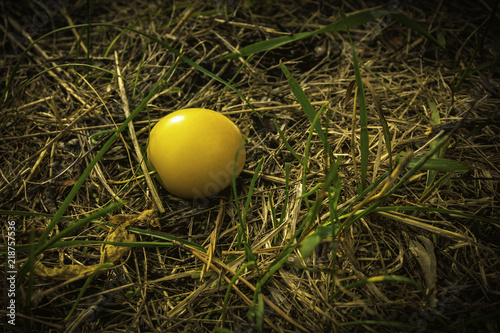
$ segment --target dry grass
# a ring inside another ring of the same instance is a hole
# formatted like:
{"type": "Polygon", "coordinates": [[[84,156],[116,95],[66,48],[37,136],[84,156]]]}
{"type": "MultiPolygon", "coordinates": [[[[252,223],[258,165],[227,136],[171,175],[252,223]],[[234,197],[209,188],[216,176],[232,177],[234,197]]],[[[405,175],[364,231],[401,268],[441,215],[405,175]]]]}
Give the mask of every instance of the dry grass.
{"type": "MultiPolygon", "coordinates": [[[[178,199],[159,187],[158,194],[165,212],[159,212],[151,191],[143,177],[134,142],[145,151],[150,125],[172,110],[193,107],[214,109],[230,117],[248,137],[246,166],[236,185],[243,208],[255,167],[264,159],[246,217],[246,232],[259,268],[249,265],[238,277],[229,294],[225,327],[235,332],[251,332],[260,328],[256,321],[247,317],[255,288],[307,214],[315,199],[296,199],[325,179],[324,147],[317,136],[312,137],[306,188],[300,190],[304,170],[281,140],[271,120],[276,120],[296,154],[303,156],[311,124],[292,93],[279,65],[281,59],[301,86],[317,111],[326,101],[328,105],[321,123],[329,126],[328,139],[334,155],[344,157],[338,173],[342,183],[339,210],[358,198],[360,157],[358,120],[353,121],[352,102],[345,94],[354,77],[351,49],[346,33],[325,33],[255,55],[243,66],[244,59],[218,60],[246,45],[277,36],[315,30],[340,18],[337,8],[325,3],[291,1],[219,2],[213,5],[178,3],[174,11],[145,1],[140,7],[114,1],[97,3],[90,21],[127,25],[137,22],[133,28],[160,39],[227,81],[241,69],[233,84],[254,107],[255,112],[236,93],[181,61],[166,85],[133,120],[135,136],[125,131],[96,166],[51,234],[51,238],[77,220],[120,198],[127,204],[99,221],[116,222],[124,214],[137,216],[152,209],[155,215],[133,220],[135,229],[165,233],[213,250],[212,256],[174,240],[169,247],[135,247],[110,270],[93,278],[74,314],[64,322],[90,272],[65,282],[38,275],[33,281],[31,304],[25,301],[30,292],[29,280],[22,281],[17,293],[17,327],[7,325],[5,305],[0,310],[6,330],[49,332],[206,332],[221,327],[224,298],[229,282],[246,262],[243,249],[236,248],[238,213],[229,188],[215,198],[193,202],[178,199]],[[283,227],[275,239],[269,236],[273,230],[272,209],[279,218],[287,198],[283,227]],[[291,164],[287,193],[285,164],[291,164]]],[[[294,250],[283,267],[274,273],[262,288],[264,307],[264,331],[290,332],[385,331],[425,331],[496,332],[499,328],[499,220],[500,138],[499,134],[500,72],[496,65],[471,73],[454,93],[453,89],[473,55],[493,4],[483,0],[475,5],[409,1],[387,10],[402,10],[432,33],[443,32],[447,46],[440,49],[423,36],[386,17],[351,30],[363,79],[374,88],[367,91],[369,146],[368,183],[390,170],[390,158],[409,149],[421,157],[430,149],[431,102],[435,103],[442,125],[434,127],[434,133],[444,130],[470,112],[447,146],[445,157],[468,165],[467,173],[451,173],[434,192],[422,199],[428,173],[420,171],[384,203],[384,207],[426,205],[428,211],[372,212],[338,234],[332,256],[331,238],[324,240],[306,261],[294,250]],[[390,131],[393,156],[388,156],[374,100],[379,99],[390,131]],[[497,223],[447,214],[430,208],[454,210],[493,220],[497,223]],[[400,276],[424,286],[424,294],[413,284],[390,277],[400,276]],[[348,288],[350,284],[371,278],[371,282],[348,288]]],[[[127,32],[104,55],[121,29],[96,26],[88,43],[85,29],[65,30],[39,42],[21,63],[0,113],[0,203],[4,221],[13,220],[17,223],[16,245],[28,245],[31,230],[39,237],[80,176],[110,135],[94,136],[101,131],[116,129],[126,117],[117,77],[91,67],[68,66],[49,71],[23,86],[28,79],[52,66],[73,63],[88,64],[123,74],[128,104],[133,110],[178,57],[141,35],[127,32]],[[14,211],[30,212],[34,215],[14,215],[14,211]]],[[[97,265],[100,259],[100,244],[48,249],[40,260],[47,267],[97,265]]],[[[30,33],[33,39],[62,26],[85,23],[85,4],[81,8],[66,7],[30,33]]],[[[41,10],[35,3],[2,4],[2,32],[18,32],[15,27],[41,10]]],[[[472,66],[478,66],[499,58],[498,26],[490,27],[472,66]]],[[[103,224],[91,223],[63,240],[104,240],[110,232],[103,224]]],[[[1,77],[9,77],[18,58],[12,39],[2,37],[1,77]]],[[[332,214],[326,199],[311,229],[328,221],[332,214]]],[[[358,1],[341,4],[346,14],[375,5],[358,1]]],[[[159,238],[139,232],[135,234],[137,242],[159,242],[159,238]]],[[[18,265],[27,261],[27,252],[18,252],[18,265]]],[[[2,283],[7,268],[2,267],[2,283]]]]}

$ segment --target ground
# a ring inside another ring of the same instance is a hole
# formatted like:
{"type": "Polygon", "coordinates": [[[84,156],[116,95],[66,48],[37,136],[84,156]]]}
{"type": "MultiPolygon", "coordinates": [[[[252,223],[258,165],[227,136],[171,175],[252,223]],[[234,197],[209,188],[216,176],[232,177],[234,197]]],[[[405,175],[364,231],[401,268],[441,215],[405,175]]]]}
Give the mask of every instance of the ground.
{"type": "Polygon", "coordinates": [[[1,324],[6,332],[345,332],[495,332],[499,331],[500,277],[499,267],[500,91],[498,2],[370,1],[217,1],[212,3],[181,1],[111,1],[50,1],[46,3],[23,1],[1,2],[0,123],[0,208],[2,223],[2,267],[1,324]],[[188,200],[173,196],[158,183],[146,158],[148,135],[155,123],[170,112],[190,107],[210,108],[230,118],[245,136],[246,165],[234,184],[213,197],[188,200]],[[346,32],[342,14],[352,23],[346,32]]]}

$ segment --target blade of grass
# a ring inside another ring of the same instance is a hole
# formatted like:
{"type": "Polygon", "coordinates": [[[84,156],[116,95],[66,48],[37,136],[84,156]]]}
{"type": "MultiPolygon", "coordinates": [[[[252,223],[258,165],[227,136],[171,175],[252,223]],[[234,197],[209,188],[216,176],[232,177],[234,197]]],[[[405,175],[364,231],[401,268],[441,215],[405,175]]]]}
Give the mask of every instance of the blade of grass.
{"type": "MultiPolygon", "coordinates": [[[[456,216],[493,224],[500,226],[500,219],[494,219],[481,216],[470,213],[467,213],[455,210],[444,209],[435,207],[417,206],[384,206],[380,207],[375,207],[370,211],[374,213],[381,212],[400,212],[407,211],[411,212],[416,211],[420,211],[430,213],[435,213],[448,214],[451,216],[456,216]]],[[[353,214],[357,217],[362,214],[365,216],[365,209],[360,209],[353,214]]],[[[348,218],[352,214],[345,214],[337,216],[339,221],[348,218]]],[[[321,226],[329,226],[332,222],[330,219],[321,226]]]]}
{"type": "Polygon", "coordinates": [[[430,186],[426,188],[421,196],[419,201],[420,203],[424,203],[436,189],[438,189],[441,185],[449,180],[453,174],[452,172],[446,172],[445,174],[436,181],[430,186]]]}
{"type": "MultiPolygon", "coordinates": [[[[262,157],[258,163],[251,181],[247,197],[243,211],[243,213],[241,216],[240,225],[238,230],[237,245],[239,248],[241,243],[249,243],[245,232],[245,227],[246,219],[251,201],[252,196],[255,188],[255,184],[257,180],[262,166],[264,161],[264,157],[262,157]]],[[[235,193],[235,200],[238,202],[236,190],[235,193]]],[[[252,260],[247,260],[250,261],[252,260]]]]}
{"type": "MultiPolygon", "coordinates": [[[[440,116],[435,102],[431,100],[428,101],[428,102],[431,114],[430,121],[431,121],[430,125],[435,126],[440,124],[440,116]]],[[[427,170],[426,190],[432,185],[436,178],[437,174],[436,170],[427,170]]],[[[431,155],[431,159],[441,158],[445,155],[444,154],[446,147],[443,147],[440,151],[432,156],[431,155]]],[[[430,144],[431,148],[436,145],[436,141],[432,141],[430,144]]]]}
{"type": "MultiPolygon", "coordinates": [[[[466,172],[470,169],[466,165],[457,161],[448,159],[434,158],[431,157],[420,166],[420,170],[431,170],[443,172],[466,172]]],[[[407,165],[411,168],[420,163],[421,160],[425,159],[425,157],[412,157],[412,158],[407,165]]],[[[399,161],[404,154],[404,153],[399,154],[397,160],[399,161]]]]}
{"type": "Polygon", "coordinates": [[[365,198],[367,197],[370,192],[374,189],[383,181],[388,177],[390,176],[391,172],[388,171],[376,178],[362,193],[358,194],[352,202],[340,210],[337,215],[341,216],[342,215],[346,213],[347,211],[351,210],[353,206],[354,206],[360,202],[365,198]]]}
{"type": "MultiPolygon", "coordinates": [[[[313,107],[306,95],[298,83],[291,74],[284,64],[280,60],[280,66],[287,79],[289,85],[291,90],[294,95],[309,119],[313,123],[316,116],[316,112],[315,112],[313,107]]],[[[314,127],[322,142],[324,147],[329,147],[326,136],[321,127],[318,121],[314,127]]]]}
{"type": "Polygon", "coordinates": [[[385,10],[372,9],[368,9],[349,14],[346,16],[346,20],[340,20],[319,29],[309,32],[304,32],[291,35],[277,37],[258,42],[241,48],[239,51],[226,55],[223,59],[231,59],[239,57],[245,57],[254,54],[267,51],[287,44],[295,42],[301,39],[327,32],[334,32],[345,31],[347,22],[347,28],[354,28],[372,21],[381,17],[389,15],[399,22],[422,34],[434,43],[440,46],[443,46],[441,41],[436,38],[428,32],[417,23],[402,13],[395,14],[385,10]]]}
{"type": "Polygon", "coordinates": [[[257,301],[256,320],[257,332],[259,333],[263,332],[264,316],[264,304],[262,292],[257,295],[257,301]]]}
{"type": "Polygon", "coordinates": [[[281,130],[278,124],[274,118],[273,121],[273,122],[277,130],[280,137],[288,150],[292,155],[292,156],[298,160],[300,164],[304,166],[304,162],[298,155],[291,146],[281,130]]]}
{"type": "MultiPolygon", "coordinates": [[[[302,256],[304,259],[310,256],[314,250],[320,243],[323,240],[333,236],[340,227],[337,223],[331,223],[331,226],[324,225],[317,227],[315,232],[310,233],[300,241],[301,245],[300,251],[302,256]]],[[[340,196],[340,192],[341,182],[338,176],[338,169],[342,161],[341,156],[333,165],[326,180],[329,184],[334,183],[334,197],[331,196],[332,189],[329,186],[321,188],[321,193],[317,197],[316,202],[322,202],[325,195],[328,195],[329,201],[329,207],[331,212],[331,216],[337,220],[337,203],[340,196]]]]}
{"type": "Polygon", "coordinates": [[[247,270],[247,268],[253,265],[256,265],[256,262],[247,262],[239,269],[236,272],[233,276],[227,287],[223,302],[222,315],[222,322],[221,326],[224,327],[227,313],[227,307],[229,300],[229,298],[232,287],[236,282],[236,281],[241,274],[247,270]]]}
{"type": "Polygon", "coordinates": [[[375,90],[369,80],[367,79],[366,84],[371,93],[376,111],[382,126],[382,130],[387,151],[389,164],[389,170],[393,170],[392,153],[391,140],[390,136],[389,127],[384,115],[380,101],[377,94],[376,94],[375,90]]]}
{"type": "Polygon", "coordinates": [[[444,41],[445,40],[436,38],[425,29],[416,22],[407,16],[402,13],[391,13],[391,17],[400,23],[421,34],[440,47],[444,47],[444,41]]]}
{"type": "MultiPolygon", "coordinates": [[[[277,226],[278,228],[282,224],[286,215],[286,213],[288,205],[288,201],[290,193],[289,191],[290,187],[289,176],[290,178],[290,169],[291,165],[289,162],[285,163],[285,195],[279,222],[277,226]]],[[[274,242],[276,243],[278,239],[279,234],[274,235],[274,242]]]]}
{"type": "Polygon", "coordinates": [[[316,231],[306,238],[304,240],[300,248],[300,252],[303,259],[307,259],[313,252],[322,240],[332,237],[335,233],[339,226],[332,224],[334,228],[327,226],[317,226],[316,231]]]}
{"type": "MultiPolygon", "coordinates": [[[[321,106],[319,112],[315,113],[313,118],[311,122],[312,122],[311,127],[309,131],[308,137],[306,141],[306,146],[304,152],[304,175],[303,183],[304,189],[306,184],[307,169],[309,152],[311,148],[312,141],[312,137],[315,129],[316,130],[316,132],[319,127],[321,130],[321,125],[319,122],[319,120],[323,113],[327,105],[327,103],[326,103],[321,106]]],[[[323,142],[325,150],[329,145],[327,141],[325,135],[325,139],[323,142]]]]}
{"type": "MultiPolygon", "coordinates": [[[[170,247],[174,246],[174,242],[163,242],[147,241],[141,242],[137,241],[131,242],[104,241],[100,240],[90,240],[87,239],[83,240],[59,241],[48,246],[44,251],[57,248],[62,248],[82,246],[99,245],[110,245],[126,247],[136,247],[140,248],[153,247],[170,247]]],[[[29,245],[20,245],[16,247],[16,253],[28,252],[31,254],[31,250],[29,245]]],[[[0,249],[0,253],[4,252],[0,249]]]]}
{"type": "Polygon", "coordinates": [[[273,229],[276,229],[278,226],[278,222],[276,214],[275,204],[273,200],[272,192],[270,191],[269,190],[267,199],[270,209],[271,213],[271,217],[273,226],[273,229]]]}
{"type": "MultiPolygon", "coordinates": [[[[329,299],[331,300],[333,295],[335,283],[337,268],[337,255],[336,257],[337,250],[336,241],[333,235],[335,235],[340,225],[337,209],[340,196],[341,189],[342,183],[340,177],[338,177],[335,183],[334,188],[334,194],[332,198],[331,191],[328,192],[329,206],[331,226],[332,242],[331,240],[332,252],[332,259],[331,280],[331,284],[330,288],[331,292],[329,299]]],[[[342,162],[342,158],[339,158],[339,164],[343,163],[342,162]]]]}
{"type": "MultiPolygon", "coordinates": [[[[372,277],[354,282],[347,285],[342,289],[347,290],[357,287],[370,283],[382,282],[387,281],[394,281],[403,282],[411,284],[421,291],[424,296],[425,294],[425,289],[416,281],[412,279],[408,278],[404,276],[392,275],[386,275],[382,276],[378,276],[372,277]]],[[[343,290],[339,290],[333,295],[333,299],[344,291],[343,290]]]]}
{"type": "Polygon", "coordinates": [[[146,40],[143,47],[142,52],[141,58],[139,62],[137,72],[135,78],[135,82],[134,80],[132,95],[131,100],[131,104],[133,104],[135,100],[137,89],[137,87],[141,71],[144,64],[144,60],[146,55],[147,44],[147,40],[146,40]]]}
{"type": "Polygon", "coordinates": [[[311,189],[307,192],[303,194],[302,195],[297,197],[297,199],[303,199],[307,198],[312,195],[316,193],[317,192],[322,188],[323,184],[321,182],[317,184],[311,189]]]}
{"type": "Polygon", "coordinates": [[[207,250],[203,247],[197,244],[191,242],[184,239],[180,238],[167,234],[157,231],[141,229],[133,227],[127,227],[126,229],[131,232],[137,234],[165,240],[173,242],[177,242],[190,247],[194,248],[198,250],[206,253],[207,250]]]}
{"type": "Polygon", "coordinates": [[[357,96],[358,98],[360,118],[360,142],[361,164],[361,170],[360,181],[358,189],[358,192],[361,193],[365,187],[367,175],[368,166],[369,144],[369,139],[367,127],[368,123],[366,100],[363,84],[357,57],[353,41],[350,32],[346,16],[341,9],[340,14],[345,25],[346,31],[350,42],[353,59],[354,70],[358,92],[357,96]]]}
{"type": "MultiPolygon", "coordinates": [[[[308,137],[306,141],[306,146],[304,152],[304,166],[302,174],[302,189],[306,190],[307,186],[307,180],[309,160],[309,152],[311,148],[312,138],[314,131],[314,129],[321,128],[319,121],[327,104],[324,104],[317,113],[315,113],[309,132],[308,137]]],[[[306,209],[309,209],[309,200],[305,200],[306,209]]],[[[326,145],[324,146],[326,151],[326,147],[329,147],[325,136],[326,145]]]]}

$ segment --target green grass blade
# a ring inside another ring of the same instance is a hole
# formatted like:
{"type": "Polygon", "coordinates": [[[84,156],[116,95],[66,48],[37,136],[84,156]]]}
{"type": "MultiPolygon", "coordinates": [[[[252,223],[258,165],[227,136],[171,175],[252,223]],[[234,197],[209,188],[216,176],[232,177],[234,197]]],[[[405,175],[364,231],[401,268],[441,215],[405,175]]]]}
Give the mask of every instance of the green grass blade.
{"type": "Polygon", "coordinates": [[[271,191],[269,191],[267,200],[269,204],[270,208],[270,212],[273,226],[273,229],[275,229],[278,227],[278,223],[276,213],[275,204],[274,204],[272,195],[271,191]]]}
{"type": "Polygon", "coordinates": [[[305,167],[304,162],[298,155],[291,146],[281,130],[278,124],[274,118],[273,121],[273,122],[277,130],[279,135],[286,147],[290,152],[294,158],[296,158],[299,162],[301,164],[305,167]]]}
{"type": "MultiPolygon", "coordinates": [[[[26,269],[29,273],[26,294],[24,301],[24,313],[30,316],[31,312],[31,303],[33,292],[33,288],[35,279],[34,266],[36,256],[35,253],[35,244],[34,229],[30,233],[30,242],[28,246],[29,251],[26,269]]],[[[16,246],[14,251],[18,252],[18,247],[16,246]]]]}
{"type": "MultiPolygon", "coordinates": [[[[45,251],[56,248],[62,248],[82,246],[97,245],[112,245],[117,246],[138,248],[161,247],[170,247],[174,246],[174,242],[163,242],[147,241],[141,242],[137,241],[131,242],[117,242],[111,241],[93,240],[82,240],[60,241],[53,243],[43,250],[45,251]]],[[[22,252],[34,253],[31,249],[29,245],[20,245],[16,247],[16,253],[24,253],[22,252]]],[[[7,251],[4,249],[0,249],[0,254],[3,254],[7,251]]]]}
{"type": "Polygon", "coordinates": [[[257,301],[256,320],[257,332],[259,333],[263,332],[264,316],[264,305],[262,293],[257,294],[257,301]]]}
{"type": "MultiPolygon", "coordinates": [[[[333,209],[332,217],[337,217],[336,209],[338,200],[340,196],[340,191],[341,183],[338,174],[338,169],[342,162],[342,158],[339,158],[333,165],[325,181],[326,186],[323,186],[321,190],[323,192],[318,195],[315,203],[321,203],[326,192],[327,192],[331,200],[329,204],[331,212],[333,209]],[[334,183],[334,195],[332,199],[331,192],[330,184],[334,183]]],[[[333,222],[331,226],[324,225],[316,227],[316,231],[306,237],[303,241],[299,241],[302,245],[300,250],[303,258],[309,257],[322,240],[333,236],[337,232],[339,225],[333,222]]]]}
{"type": "MultiPolygon", "coordinates": [[[[382,126],[382,131],[384,138],[384,142],[386,146],[388,156],[389,166],[389,170],[393,169],[391,141],[389,127],[384,115],[380,101],[380,100],[375,90],[368,79],[366,82],[372,96],[375,108],[380,122],[382,126]]],[[[363,65],[363,69],[367,67],[363,65]]]]}
{"type": "Polygon", "coordinates": [[[135,81],[134,81],[132,94],[131,101],[133,104],[135,101],[136,95],[138,82],[140,77],[140,74],[144,64],[144,60],[146,55],[147,44],[147,40],[146,40],[143,47],[142,52],[141,58],[139,62],[137,72],[135,76],[135,81]]]}
{"type": "MultiPolygon", "coordinates": [[[[313,123],[316,116],[316,112],[315,112],[313,107],[306,95],[298,83],[291,74],[286,67],[281,61],[280,66],[288,81],[291,90],[294,95],[309,119],[313,123]]],[[[314,127],[324,146],[325,147],[329,147],[326,136],[318,122],[314,127]]]]}
{"type": "Polygon", "coordinates": [[[418,23],[411,19],[407,16],[402,13],[391,13],[391,17],[400,23],[405,25],[415,31],[421,34],[427,38],[435,44],[441,47],[445,47],[443,39],[439,39],[435,37],[431,34],[424,28],[418,24],[418,23]]]}
{"type": "Polygon", "coordinates": [[[425,115],[412,103],[411,103],[397,93],[392,89],[375,73],[367,66],[364,64],[362,64],[363,69],[370,73],[372,77],[388,91],[393,95],[401,102],[410,109],[421,117],[422,120],[427,121],[429,120],[426,115],[425,115]]]}
{"type": "MultiPolygon", "coordinates": [[[[306,141],[306,146],[304,152],[304,170],[302,174],[302,189],[306,190],[307,186],[307,180],[309,160],[309,152],[311,148],[312,141],[312,137],[314,132],[314,129],[321,128],[321,124],[319,122],[320,117],[321,117],[326,106],[325,103],[320,109],[314,116],[309,132],[308,137],[306,141]]],[[[309,209],[309,201],[305,200],[306,207],[309,209]]],[[[325,151],[329,147],[325,138],[326,145],[325,146],[325,151]]]]}
{"type": "MultiPolygon", "coordinates": [[[[425,295],[425,289],[416,281],[412,279],[408,278],[404,276],[392,275],[385,275],[383,276],[377,276],[368,278],[354,282],[344,287],[345,290],[347,290],[364,285],[370,283],[382,282],[389,281],[394,281],[403,282],[414,285],[418,289],[425,295]]],[[[343,290],[339,290],[334,294],[334,298],[343,292],[343,290]]]]}
{"type": "Polygon", "coordinates": [[[358,98],[360,117],[360,141],[361,163],[361,177],[358,192],[362,192],[366,184],[368,166],[369,144],[369,138],[367,126],[368,126],[368,115],[366,103],[366,98],[359,66],[354,44],[350,32],[346,16],[341,10],[340,14],[345,24],[351,47],[353,58],[353,62],[356,81],[356,85],[358,90],[358,98]]]}
{"type": "Polygon", "coordinates": [[[84,218],[70,225],[53,236],[48,240],[44,242],[40,241],[41,237],[38,241],[38,245],[35,251],[35,256],[40,255],[46,249],[64,237],[68,236],[93,220],[97,219],[119,208],[125,204],[125,202],[116,202],[109,205],[98,210],[84,218]]]}
{"type": "MultiPolygon", "coordinates": [[[[431,122],[431,126],[439,125],[440,123],[440,116],[435,102],[431,100],[428,101],[431,114],[430,120],[431,122]]],[[[429,187],[431,187],[434,182],[437,175],[437,171],[432,169],[427,171],[426,189],[427,191],[429,187]]],[[[443,157],[446,147],[443,147],[440,151],[432,156],[431,155],[431,160],[439,157],[443,157]]],[[[430,144],[431,148],[436,145],[436,141],[432,141],[430,144]]]]}
{"type": "Polygon", "coordinates": [[[350,204],[341,209],[338,213],[339,216],[344,214],[361,201],[375,188],[385,179],[390,175],[390,171],[388,171],[378,177],[361,193],[357,196],[355,198],[350,204]]]}
{"type": "MultiPolygon", "coordinates": [[[[246,218],[248,213],[256,181],[257,181],[260,171],[264,161],[264,157],[262,157],[257,166],[254,172],[249,189],[242,216],[242,218],[240,221],[240,227],[238,230],[238,241],[237,243],[239,247],[242,240],[245,244],[249,242],[246,236],[245,229],[246,218]]],[[[251,261],[253,258],[247,258],[247,261],[251,261]]]]}
{"type": "MultiPolygon", "coordinates": [[[[255,43],[244,47],[237,52],[232,53],[225,56],[224,59],[231,59],[239,57],[245,57],[254,54],[270,50],[308,37],[327,32],[336,32],[345,30],[345,23],[340,20],[324,27],[310,32],[297,33],[292,35],[282,36],[255,43]]],[[[348,15],[346,21],[349,28],[353,28],[362,25],[382,16],[390,14],[389,12],[384,10],[376,10],[368,9],[348,15]]]]}
{"type": "Polygon", "coordinates": [[[133,227],[127,227],[126,229],[131,232],[136,234],[153,237],[154,238],[165,240],[172,242],[177,242],[186,246],[194,248],[205,253],[206,253],[207,250],[203,247],[195,243],[186,240],[182,238],[177,237],[157,231],[141,229],[133,227]]]}
{"type": "Polygon", "coordinates": [[[420,198],[419,202],[422,203],[429,198],[429,196],[445,182],[446,182],[450,179],[453,174],[452,172],[446,172],[445,174],[436,181],[435,180],[431,186],[426,187],[420,198]]]}
{"type": "Polygon", "coordinates": [[[222,315],[222,327],[224,327],[226,317],[227,313],[227,307],[229,300],[230,293],[232,289],[232,287],[235,283],[239,276],[246,271],[247,268],[253,265],[257,265],[256,262],[249,262],[247,263],[246,263],[240,268],[236,272],[230,281],[227,288],[224,298],[223,302],[222,315]]]}
{"type": "MultiPolygon", "coordinates": [[[[236,179],[235,175],[236,171],[236,163],[234,163],[233,171],[232,176],[232,184],[233,194],[235,199],[235,203],[238,214],[239,223],[237,239],[237,245],[238,249],[241,248],[241,242],[247,243],[248,241],[246,237],[245,228],[244,228],[247,215],[256,182],[258,178],[259,173],[264,161],[264,157],[262,157],[257,166],[252,178],[247,198],[243,212],[241,210],[239,199],[236,186],[236,179]]],[[[235,155],[235,161],[239,153],[239,152],[246,139],[245,138],[235,155]]]]}
{"type": "Polygon", "coordinates": [[[393,14],[385,10],[381,10],[367,9],[347,15],[345,20],[340,20],[332,23],[322,28],[309,32],[304,32],[291,35],[276,37],[245,46],[236,52],[227,55],[222,59],[231,59],[239,57],[245,57],[254,54],[267,51],[276,48],[295,42],[301,39],[311,37],[315,35],[327,32],[334,32],[345,31],[346,27],[351,29],[362,25],[384,16],[390,15],[397,21],[420,33],[439,46],[443,46],[443,40],[435,37],[413,20],[401,13],[393,14]]]}
{"type": "MultiPolygon", "coordinates": [[[[288,201],[290,194],[289,190],[290,188],[290,180],[289,182],[290,174],[290,169],[291,165],[288,161],[286,164],[285,162],[285,195],[281,213],[278,225],[279,226],[283,223],[284,219],[285,218],[288,205],[288,201]]],[[[277,242],[279,233],[274,236],[274,242],[277,242]]]]}
{"type": "Polygon", "coordinates": [[[313,252],[322,240],[326,239],[333,236],[339,227],[333,223],[334,228],[327,226],[318,226],[315,232],[304,240],[300,248],[300,252],[303,259],[307,259],[313,252]]]}
{"type": "Polygon", "coordinates": [[[411,169],[412,168],[417,165],[423,160],[426,161],[420,166],[420,170],[431,170],[443,172],[466,172],[469,170],[468,166],[464,164],[457,161],[448,159],[432,158],[425,160],[425,158],[419,157],[413,157],[408,165],[411,169]]]}
{"type": "MultiPolygon", "coordinates": [[[[256,294],[265,283],[286,261],[289,256],[298,246],[302,242],[298,238],[305,228],[313,222],[323,202],[323,195],[319,195],[314,204],[309,210],[307,215],[290,239],[280,254],[270,265],[265,275],[259,281],[256,286],[256,294]]],[[[338,169],[342,160],[340,158],[331,168],[323,185],[322,191],[326,193],[330,187],[331,183],[338,178],[338,169]]]]}
{"type": "Polygon", "coordinates": [[[322,184],[321,182],[317,184],[311,189],[307,192],[303,194],[302,195],[297,197],[297,199],[303,199],[307,198],[312,195],[314,194],[323,187],[323,182],[322,184]]]}

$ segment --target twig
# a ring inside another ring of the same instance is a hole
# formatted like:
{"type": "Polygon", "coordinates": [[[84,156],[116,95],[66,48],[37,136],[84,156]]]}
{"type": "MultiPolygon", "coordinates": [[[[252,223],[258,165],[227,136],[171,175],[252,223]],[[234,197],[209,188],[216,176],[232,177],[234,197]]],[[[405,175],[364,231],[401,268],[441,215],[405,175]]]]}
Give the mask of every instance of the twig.
{"type": "MultiPolygon", "coordinates": [[[[161,201],[154,185],[149,174],[149,171],[147,167],[141,152],[137,139],[133,123],[133,120],[131,120],[128,125],[130,135],[136,154],[136,160],[140,163],[147,185],[151,192],[153,200],[157,208],[160,213],[164,213],[165,211],[161,201]]],[[[115,61],[118,80],[119,90],[119,94],[122,100],[125,117],[130,117],[130,111],[125,89],[121,75],[118,58],[117,52],[115,50],[115,61]]]]}

